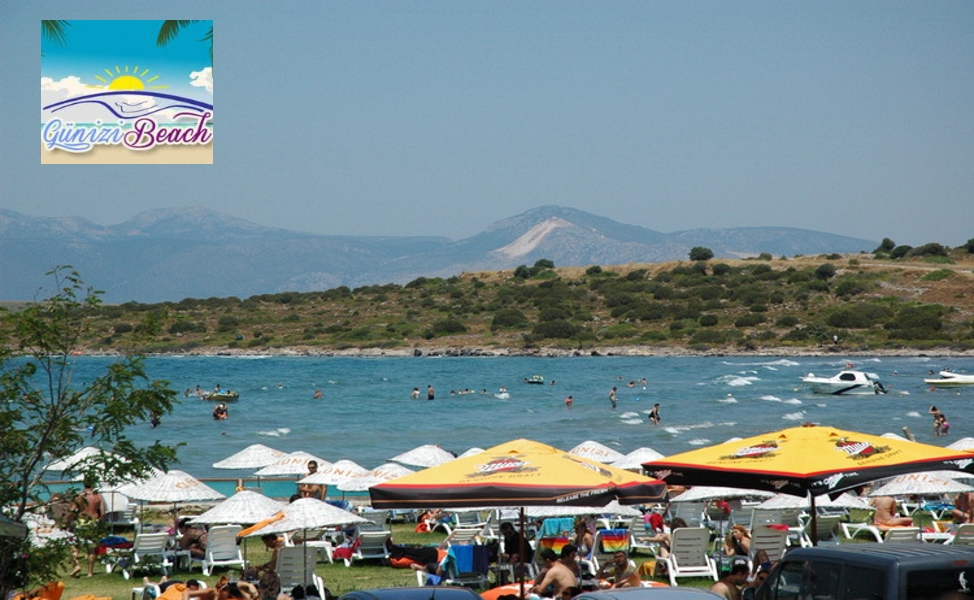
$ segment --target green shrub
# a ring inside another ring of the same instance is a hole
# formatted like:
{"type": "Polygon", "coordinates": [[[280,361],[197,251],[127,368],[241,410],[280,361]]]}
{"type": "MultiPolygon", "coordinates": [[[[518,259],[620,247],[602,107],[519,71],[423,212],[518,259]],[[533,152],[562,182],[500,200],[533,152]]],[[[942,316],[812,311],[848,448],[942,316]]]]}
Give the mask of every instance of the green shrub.
{"type": "Polygon", "coordinates": [[[954,276],[954,271],[950,269],[939,269],[926,274],[920,279],[926,281],[940,281],[948,278],[954,276]]]}
{"type": "Polygon", "coordinates": [[[598,275],[602,273],[602,267],[598,265],[593,265],[586,269],[585,274],[591,276],[598,275]]]}
{"type": "Polygon", "coordinates": [[[764,315],[757,313],[751,313],[740,316],[734,322],[735,327],[741,328],[746,327],[752,327],[765,321],[764,315]]]}
{"type": "Polygon", "coordinates": [[[722,330],[708,329],[702,329],[697,331],[691,336],[690,341],[691,344],[723,344],[727,342],[727,336],[722,330]]]}
{"type": "Polygon", "coordinates": [[[465,333],[467,330],[466,326],[461,322],[455,319],[444,319],[434,322],[431,328],[435,336],[436,335],[450,335],[454,334],[465,333]]]}
{"type": "Polygon", "coordinates": [[[692,248],[689,253],[689,259],[692,261],[704,261],[712,259],[714,255],[713,251],[708,248],[704,247],[697,246],[692,248]]]}
{"type": "Polygon", "coordinates": [[[775,323],[775,326],[781,328],[786,328],[795,327],[799,323],[799,319],[792,315],[781,316],[775,323]]]}
{"type": "Polygon", "coordinates": [[[830,326],[844,328],[851,328],[864,329],[883,322],[890,318],[894,312],[889,308],[881,305],[870,303],[864,303],[836,311],[829,316],[826,321],[830,326]]]}
{"type": "Polygon", "coordinates": [[[529,323],[528,319],[520,310],[513,308],[505,308],[497,311],[491,322],[491,330],[497,330],[505,328],[521,328],[526,327],[529,323]]]}
{"type": "Polygon", "coordinates": [[[718,316],[711,314],[704,314],[699,317],[698,322],[703,327],[711,327],[716,325],[719,321],[718,316]]]}
{"type": "Polygon", "coordinates": [[[532,333],[543,338],[558,338],[565,339],[570,338],[576,334],[579,328],[575,325],[566,320],[555,320],[539,323],[533,328],[532,333]]]}
{"type": "Polygon", "coordinates": [[[235,329],[239,326],[240,322],[236,317],[230,316],[224,316],[219,318],[217,328],[219,332],[224,332],[231,331],[235,329]]]}

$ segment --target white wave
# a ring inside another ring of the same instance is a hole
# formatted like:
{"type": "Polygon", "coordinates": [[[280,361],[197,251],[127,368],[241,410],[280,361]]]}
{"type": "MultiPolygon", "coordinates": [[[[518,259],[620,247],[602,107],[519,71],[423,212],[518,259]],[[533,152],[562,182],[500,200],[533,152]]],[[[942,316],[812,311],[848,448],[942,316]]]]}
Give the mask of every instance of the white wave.
{"type": "Polygon", "coordinates": [[[910,395],[910,392],[909,392],[905,390],[901,390],[894,392],[899,395],[910,395]]]}
{"type": "Polygon", "coordinates": [[[735,376],[731,378],[724,381],[725,384],[732,387],[740,387],[750,385],[752,385],[754,381],[760,381],[760,378],[755,376],[749,377],[745,377],[735,376]]]}
{"type": "Polygon", "coordinates": [[[256,434],[259,435],[269,437],[280,437],[281,433],[276,430],[271,430],[267,431],[257,431],[256,434]]]}
{"type": "Polygon", "coordinates": [[[288,428],[277,428],[276,431],[277,431],[282,435],[286,435],[290,433],[292,429],[288,428]]]}
{"type": "Polygon", "coordinates": [[[669,427],[664,427],[663,430],[673,435],[677,435],[681,432],[680,429],[676,428],[677,427],[667,426],[669,427]]]}
{"type": "Polygon", "coordinates": [[[644,421],[640,418],[636,418],[634,419],[631,418],[627,419],[620,419],[621,422],[625,424],[632,424],[636,425],[644,423],[642,422],[644,421]]]}
{"type": "Polygon", "coordinates": [[[799,366],[800,363],[787,359],[780,359],[772,361],[764,361],[752,363],[736,363],[728,361],[725,361],[721,364],[737,366],[788,366],[788,367],[795,366],[799,366]]]}
{"type": "Polygon", "coordinates": [[[791,399],[785,400],[783,402],[784,404],[795,405],[801,405],[804,403],[800,400],[795,398],[791,399]]]}
{"type": "Polygon", "coordinates": [[[915,411],[909,411],[911,412],[907,412],[905,416],[916,418],[920,418],[921,414],[915,411]]]}
{"type": "Polygon", "coordinates": [[[805,416],[805,411],[797,411],[799,412],[789,413],[782,416],[782,419],[790,421],[796,421],[803,420],[805,416]]]}
{"type": "Polygon", "coordinates": [[[504,400],[510,398],[510,394],[507,392],[502,392],[504,393],[500,393],[494,394],[494,397],[504,400]]]}
{"type": "Polygon", "coordinates": [[[771,395],[764,395],[757,398],[760,400],[775,402],[781,402],[783,401],[779,398],[775,396],[771,395]]]}
{"type": "Polygon", "coordinates": [[[696,438],[687,442],[689,445],[696,446],[705,446],[713,444],[710,439],[704,438],[696,438]]]}
{"type": "Polygon", "coordinates": [[[717,400],[719,403],[730,404],[734,404],[738,403],[738,400],[734,397],[731,395],[727,395],[729,396],[725,398],[721,398],[717,400]]]}
{"type": "MultiPolygon", "coordinates": [[[[620,413],[619,418],[623,419],[627,419],[640,416],[640,413],[636,412],[627,411],[627,412],[620,413]]],[[[650,411],[646,411],[647,413],[650,411]]]]}
{"type": "Polygon", "coordinates": [[[823,408],[829,406],[825,403],[818,403],[814,405],[817,407],[821,407],[823,408]]]}

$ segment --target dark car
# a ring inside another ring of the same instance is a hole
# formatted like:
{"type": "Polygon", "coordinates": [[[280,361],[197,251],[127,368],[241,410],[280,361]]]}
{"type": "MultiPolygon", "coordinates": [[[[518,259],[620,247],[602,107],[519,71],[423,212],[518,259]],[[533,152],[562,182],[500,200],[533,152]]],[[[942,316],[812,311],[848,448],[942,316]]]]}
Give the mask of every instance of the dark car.
{"type": "Polygon", "coordinates": [[[711,600],[724,597],[707,590],[698,588],[682,587],[634,587],[632,588],[618,588],[595,591],[585,592],[575,597],[574,600],[711,600]]]}
{"type": "Polygon", "coordinates": [[[381,588],[349,592],[342,595],[338,600],[483,600],[481,596],[468,588],[462,587],[434,586],[436,587],[403,587],[381,588]]]}
{"type": "Polygon", "coordinates": [[[974,547],[918,543],[859,543],[796,549],[789,551],[775,567],[756,595],[758,600],[803,600],[811,598],[827,598],[831,600],[936,600],[958,591],[964,597],[974,594],[974,547]]]}

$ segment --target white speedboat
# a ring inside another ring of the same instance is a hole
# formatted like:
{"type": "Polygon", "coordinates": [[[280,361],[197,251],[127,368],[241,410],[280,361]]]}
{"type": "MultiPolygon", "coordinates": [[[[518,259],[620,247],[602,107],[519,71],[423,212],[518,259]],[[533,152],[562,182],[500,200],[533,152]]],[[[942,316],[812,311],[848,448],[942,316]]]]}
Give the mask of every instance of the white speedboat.
{"type": "Polygon", "coordinates": [[[929,385],[940,386],[974,385],[974,375],[960,374],[949,371],[941,371],[938,378],[925,378],[924,382],[929,385]]]}
{"type": "Polygon", "coordinates": [[[811,373],[801,378],[813,393],[820,394],[843,395],[853,395],[884,394],[888,391],[878,380],[874,375],[860,371],[850,370],[845,370],[832,377],[820,377],[811,373]]]}

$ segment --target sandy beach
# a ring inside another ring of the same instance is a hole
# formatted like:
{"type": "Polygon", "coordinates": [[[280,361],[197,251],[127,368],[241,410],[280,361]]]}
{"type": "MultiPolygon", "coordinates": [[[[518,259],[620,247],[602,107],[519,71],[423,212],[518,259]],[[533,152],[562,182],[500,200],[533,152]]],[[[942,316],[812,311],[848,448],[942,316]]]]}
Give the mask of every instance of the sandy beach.
{"type": "Polygon", "coordinates": [[[213,144],[189,146],[159,146],[143,152],[134,151],[122,146],[98,146],[85,153],[73,153],[60,150],[49,151],[41,141],[41,164],[213,164],[213,144]]]}

